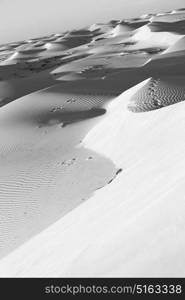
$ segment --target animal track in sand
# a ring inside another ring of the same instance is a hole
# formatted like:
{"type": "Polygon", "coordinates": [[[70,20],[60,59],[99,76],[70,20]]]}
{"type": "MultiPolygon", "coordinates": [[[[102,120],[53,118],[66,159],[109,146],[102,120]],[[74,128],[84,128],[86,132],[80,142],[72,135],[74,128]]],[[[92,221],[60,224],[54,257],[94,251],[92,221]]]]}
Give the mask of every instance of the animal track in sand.
{"type": "Polygon", "coordinates": [[[93,158],[94,157],[90,156],[85,159],[87,160],[92,160],[93,158]]]}
{"type": "Polygon", "coordinates": [[[63,106],[57,106],[59,107],[55,107],[51,109],[51,112],[54,112],[59,111],[63,109],[63,106]]]}
{"type": "Polygon", "coordinates": [[[65,102],[67,103],[74,103],[78,100],[74,99],[70,99],[65,102]]]}
{"type": "Polygon", "coordinates": [[[72,165],[76,163],[77,158],[71,158],[73,159],[65,160],[61,163],[61,165],[66,166],[67,166],[67,167],[72,165]]]}
{"type": "Polygon", "coordinates": [[[70,99],[66,101],[63,105],[55,107],[50,110],[50,112],[55,113],[53,112],[58,112],[64,109],[65,108],[65,104],[68,105],[76,102],[78,100],[74,99],[70,99]]]}

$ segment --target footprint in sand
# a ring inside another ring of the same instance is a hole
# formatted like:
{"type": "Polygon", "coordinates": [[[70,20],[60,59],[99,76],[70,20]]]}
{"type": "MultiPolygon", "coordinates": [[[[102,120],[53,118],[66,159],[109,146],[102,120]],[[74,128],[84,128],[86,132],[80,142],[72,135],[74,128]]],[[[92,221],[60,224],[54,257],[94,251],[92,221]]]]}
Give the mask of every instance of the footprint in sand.
{"type": "Polygon", "coordinates": [[[71,158],[73,159],[65,160],[60,164],[64,166],[69,166],[73,165],[76,161],[78,159],[75,158],[71,158]]]}

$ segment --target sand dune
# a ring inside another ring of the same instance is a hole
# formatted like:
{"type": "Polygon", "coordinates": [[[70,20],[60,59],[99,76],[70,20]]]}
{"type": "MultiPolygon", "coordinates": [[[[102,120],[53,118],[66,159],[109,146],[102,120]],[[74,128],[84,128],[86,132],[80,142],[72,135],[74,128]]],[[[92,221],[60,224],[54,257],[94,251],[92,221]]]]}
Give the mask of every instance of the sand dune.
{"type": "Polygon", "coordinates": [[[177,103],[185,100],[185,85],[184,87],[185,77],[183,76],[178,76],[172,77],[151,78],[133,97],[132,97],[128,106],[129,110],[136,112],[141,112],[153,110],[177,103]]]}
{"type": "Polygon", "coordinates": [[[164,53],[167,53],[176,52],[176,56],[178,53],[178,52],[183,51],[185,51],[185,37],[183,37],[180,39],[166,50],[164,53]]]}
{"type": "Polygon", "coordinates": [[[1,275],[34,276],[94,276],[167,276],[171,274],[175,276],[184,276],[184,202],[183,198],[184,180],[184,161],[183,157],[184,147],[184,115],[183,111],[184,103],[179,103],[159,111],[154,111],[147,114],[135,114],[128,112],[127,107],[129,99],[141,85],[118,97],[108,108],[107,117],[92,129],[86,137],[83,143],[87,148],[111,158],[117,166],[123,169],[113,182],[97,192],[94,196],[36,237],[8,256],[1,260],[1,275]],[[181,141],[179,148],[174,146],[178,142],[181,141]],[[115,152],[115,144],[118,148],[115,152]],[[161,134],[163,138],[161,144],[161,134]]]}
{"type": "Polygon", "coordinates": [[[45,36],[33,38],[0,46],[0,163],[1,169],[0,186],[0,276],[49,276],[86,277],[99,276],[146,276],[184,276],[184,184],[185,176],[184,145],[185,55],[184,33],[185,14],[183,9],[155,14],[147,14],[139,17],[94,24],[81,29],[55,33],[45,36]]]}
{"type": "Polygon", "coordinates": [[[79,144],[85,133],[93,124],[93,120],[87,124],[82,120],[94,118],[105,113],[105,109],[101,108],[103,103],[110,100],[111,96],[95,95],[84,94],[83,91],[78,93],[70,92],[66,93],[60,84],[53,87],[22,98],[1,109],[1,130],[1,138],[4,142],[0,148],[1,168],[4,177],[0,179],[1,190],[0,195],[1,200],[0,204],[3,217],[1,224],[0,236],[1,244],[0,252],[1,256],[13,249],[35,234],[41,231],[90,196],[97,188],[101,187],[114,177],[116,170],[114,164],[95,153],[86,150],[82,148],[78,149],[74,147],[79,144]],[[87,185],[82,185],[86,177],[88,181],[87,185]],[[80,171],[81,176],[77,175],[80,171]],[[98,169],[101,165],[101,171],[98,169]]]}
{"type": "Polygon", "coordinates": [[[54,77],[46,72],[42,72],[38,74],[27,78],[17,79],[12,79],[5,81],[0,81],[0,107],[6,105],[6,104],[23,96],[38,90],[41,89],[48,87],[57,83],[57,82],[54,77]]]}
{"type": "Polygon", "coordinates": [[[174,13],[172,14],[167,14],[159,15],[151,17],[150,21],[153,22],[160,22],[173,23],[181,21],[184,21],[185,20],[185,16],[184,13],[174,13]]]}
{"type": "Polygon", "coordinates": [[[49,50],[54,51],[52,50],[57,51],[62,51],[67,49],[67,45],[66,47],[63,43],[61,43],[54,41],[52,42],[47,42],[45,45],[45,47],[49,50]]]}

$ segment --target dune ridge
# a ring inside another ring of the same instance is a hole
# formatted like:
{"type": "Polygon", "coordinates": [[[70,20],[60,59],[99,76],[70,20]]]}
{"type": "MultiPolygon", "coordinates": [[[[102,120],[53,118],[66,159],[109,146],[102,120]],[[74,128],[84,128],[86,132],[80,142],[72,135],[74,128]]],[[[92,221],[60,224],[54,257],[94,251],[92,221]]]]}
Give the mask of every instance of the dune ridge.
{"type": "Polygon", "coordinates": [[[172,11],[145,15],[131,19],[113,20],[107,23],[94,24],[81,29],[57,33],[0,46],[0,165],[1,169],[0,184],[0,276],[17,277],[36,276],[64,276],[71,277],[112,276],[119,277],[184,276],[184,189],[185,171],[184,149],[185,51],[184,37],[185,11],[177,9],[172,11]]]}

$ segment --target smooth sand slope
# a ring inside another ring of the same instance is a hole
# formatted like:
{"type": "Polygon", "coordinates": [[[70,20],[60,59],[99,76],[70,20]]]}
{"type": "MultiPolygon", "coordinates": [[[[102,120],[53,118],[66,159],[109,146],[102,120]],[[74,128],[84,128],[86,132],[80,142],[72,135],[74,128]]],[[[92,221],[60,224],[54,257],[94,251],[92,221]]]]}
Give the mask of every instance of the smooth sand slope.
{"type": "Polygon", "coordinates": [[[94,123],[94,118],[103,115],[106,111],[101,105],[112,98],[111,96],[93,95],[86,94],[78,90],[78,94],[71,91],[67,92],[60,84],[53,87],[19,99],[19,100],[1,108],[0,115],[0,135],[3,142],[0,147],[0,155],[1,171],[3,175],[0,180],[1,191],[0,196],[0,207],[2,218],[0,228],[1,252],[1,256],[5,254],[29,238],[34,234],[37,233],[92,195],[95,190],[103,186],[114,177],[117,170],[113,163],[109,160],[93,152],[77,147],[81,142],[84,136],[94,123]],[[88,124],[85,120],[89,119],[88,124]]]}
{"type": "Polygon", "coordinates": [[[184,194],[185,179],[184,138],[185,73],[184,30],[185,14],[183,10],[175,10],[169,13],[143,16],[128,20],[114,20],[104,24],[97,24],[78,30],[41,37],[4,45],[0,47],[0,205],[0,276],[16,277],[35,276],[65,276],[69,277],[116,276],[126,277],[133,276],[185,276],[184,255],[185,251],[184,194]]]}
{"type": "Polygon", "coordinates": [[[1,275],[12,276],[118,276],[172,276],[184,276],[184,252],[185,248],[184,237],[184,190],[185,170],[184,152],[185,148],[184,139],[184,102],[180,103],[158,110],[146,113],[135,114],[126,110],[130,98],[136,91],[135,89],[125,93],[115,100],[109,107],[106,118],[91,130],[82,144],[89,149],[100,153],[114,161],[117,166],[123,169],[110,184],[96,192],[94,196],[36,237],[1,261],[1,275]]]}

